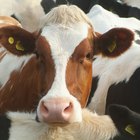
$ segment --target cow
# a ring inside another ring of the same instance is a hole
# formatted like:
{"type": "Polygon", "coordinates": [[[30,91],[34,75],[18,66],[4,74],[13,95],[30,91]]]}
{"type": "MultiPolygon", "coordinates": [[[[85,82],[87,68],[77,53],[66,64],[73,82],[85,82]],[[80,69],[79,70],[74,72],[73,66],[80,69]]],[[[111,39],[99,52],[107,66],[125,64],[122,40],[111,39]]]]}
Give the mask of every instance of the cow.
{"type": "Polygon", "coordinates": [[[0,112],[3,113],[7,111],[31,111],[35,110],[37,105],[37,117],[39,121],[69,123],[81,121],[81,108],[85,107],[90,93],[92,81],[92,67],[93,55],[100,54],[107,58],[114,58],[120,55],[130,47],[135,36],[131,30],[124,28],[115,28],[99,36],[95,32],[88,17],[77,6],[71,5],[73,6],[62,5],[51,10],[42,20],[42,24],[39,29],[38,33],[31,33],[22,28],[15,26],[11,26],[0,28],[0,41],[1,45],[0,54],[1,54],[0,61],[0,73],[2,73],[0,80],[0,112]],[[58,114],[56,118],[54,114],[58,114]],[[111,49],[115,47],[115,49],[111,49]]]}
{"type": "Polygon", "coordinates": [[[87,109],[83,109],[82,112],[82,122],[72,123],[72,124],[56,126],[57,125],[47,125],[46,123],[40,122],[40,123],[35,121],[35,117],[36,115],[35,113],[15,112],[9,112],[4,115],[0,115],[0,140],[18,140],[16,139],[23,140],[76,140],[111,140],[138,140],[140,137],[140,115],[132,111],[128,108],[124,106],[116,105],[110,105],[109,109],[108,110],[110,116],[106,115],[102,115],[100,116],[97,114],[92,112],[87,109]]]}
{"type": "Polygon", "coordinates": [[[139,106],[139,77],[139,69],[140,65],[139,61],[140,59],[139,55],[140,51],[139,42],[139,30],[138,25],[139,27],[140,23],[137,19],[133,18],[126,18],[128,19],[117,17],[117,16],[112,14],[112,13],[105,10],[100,6],[96,5],[97,6],[93,7],[93,12],[98,10],[98,14],[92,17],[93,23],[96,27],[95,26],[95,30],[98,25],[98,30],[100,25],[97,23],[101,22],[102,24],[102,18],[106,19],[110,19],[109,22],[105,19],[105,26],[102,26],[102,32],[109,29],[113,27],[123,27],[125,26],[130,28],[128,29],[132,29],[135,33],[135,38],[132,44],[132,45],[133,46],[120,56],[114,59],[106,58],[105,58],[100,55],[96,55],[93,64],[93,86],[92,93],[93,98],[89,101],[89,103],[88,107],[93,110],[94,109],[100,114],[104,114],[107,107],[108,105],[113,103],[125,105],[129,107],[132,110],[136,112],[140,113],[139,106]],[[132,23],[136,23],[135,25],[133,24],[132,26],[132,23]]]}
{"type": "Polygon", "coordinates": [[[98,4],[107,10],[108,10],[120,16],[121,17],[134,17],[138,19],[140,19],[140,11],[139,7],[140,9],[140,4],[138,0],[108,0],[110,1],[106,0],[94,0],[96,1],[92,1],[90,5],[92,5],[89,7],[95,6],[93,5],[98,4]]]}
{"type": "Polygon", "coordinates": [[[114,138],[114,140],[139,140],[140,138],[140,114],[133,111],[129,108],[126,106],[115,104],[111,104],[107,110],[108,113],[118,130],[119,131],[119,135],[114,138]]]}

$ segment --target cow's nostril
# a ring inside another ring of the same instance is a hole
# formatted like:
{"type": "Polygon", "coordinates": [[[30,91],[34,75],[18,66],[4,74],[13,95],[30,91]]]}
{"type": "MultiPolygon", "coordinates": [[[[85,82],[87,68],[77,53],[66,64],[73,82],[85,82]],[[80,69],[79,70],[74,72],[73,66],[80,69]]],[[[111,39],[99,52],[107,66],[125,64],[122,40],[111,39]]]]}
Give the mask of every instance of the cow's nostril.
{"type": "Polygon", "coordinates": [[[48,113],[49,111],[47,106],[46,106],[44,101],[42,101],[41,106],[40,110],[41,108],[41,112],[43,112],[48,113]]]}
{"type": "Polygon", "coordinates": [[[71,112],[73,107],[72,108],[72,103],[70,102],[66,108],[65,107],[64,112],[71,112]]]}

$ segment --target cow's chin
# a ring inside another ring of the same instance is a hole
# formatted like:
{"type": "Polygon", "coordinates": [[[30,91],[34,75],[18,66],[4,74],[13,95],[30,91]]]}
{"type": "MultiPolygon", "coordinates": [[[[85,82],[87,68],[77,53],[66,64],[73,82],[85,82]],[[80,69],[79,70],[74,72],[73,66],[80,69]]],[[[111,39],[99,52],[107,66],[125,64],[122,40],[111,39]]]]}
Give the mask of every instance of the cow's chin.
{"type": "Polygon", "coordinates": [[[72,123],[65,122],[67,123],[58,122],[54,122],[52,123],[48,123],[46,124],[50,127],[64,127],[72,123]]]}

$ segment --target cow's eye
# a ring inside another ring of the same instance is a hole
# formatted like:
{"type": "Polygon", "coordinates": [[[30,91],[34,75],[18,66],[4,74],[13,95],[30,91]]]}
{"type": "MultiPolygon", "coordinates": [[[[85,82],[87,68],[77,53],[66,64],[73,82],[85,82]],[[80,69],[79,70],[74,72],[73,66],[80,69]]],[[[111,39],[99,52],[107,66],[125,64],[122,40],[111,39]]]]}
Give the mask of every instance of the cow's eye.
{"type": "Polygon", "coordinates": [[[89,51],[86,55],[86,59],[90,60],[92,57],[91,53],[89,51]]]}

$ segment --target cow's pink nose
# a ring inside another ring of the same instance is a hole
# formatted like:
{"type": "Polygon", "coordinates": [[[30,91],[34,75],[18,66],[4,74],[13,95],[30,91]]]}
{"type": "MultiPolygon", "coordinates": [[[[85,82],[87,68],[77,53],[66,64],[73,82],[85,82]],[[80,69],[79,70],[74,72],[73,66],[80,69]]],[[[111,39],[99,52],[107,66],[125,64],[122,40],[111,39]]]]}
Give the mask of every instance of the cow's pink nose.
{"type": "Polygon", "coordinates": [[[68,101],[70,100],[53,99],[52,100],[42,101],[41,105],[40,106],[40,114],[45,122],[50,123],[65,123],[69,122],[73,111],[73,106],[72,102],[68,101]]]}

